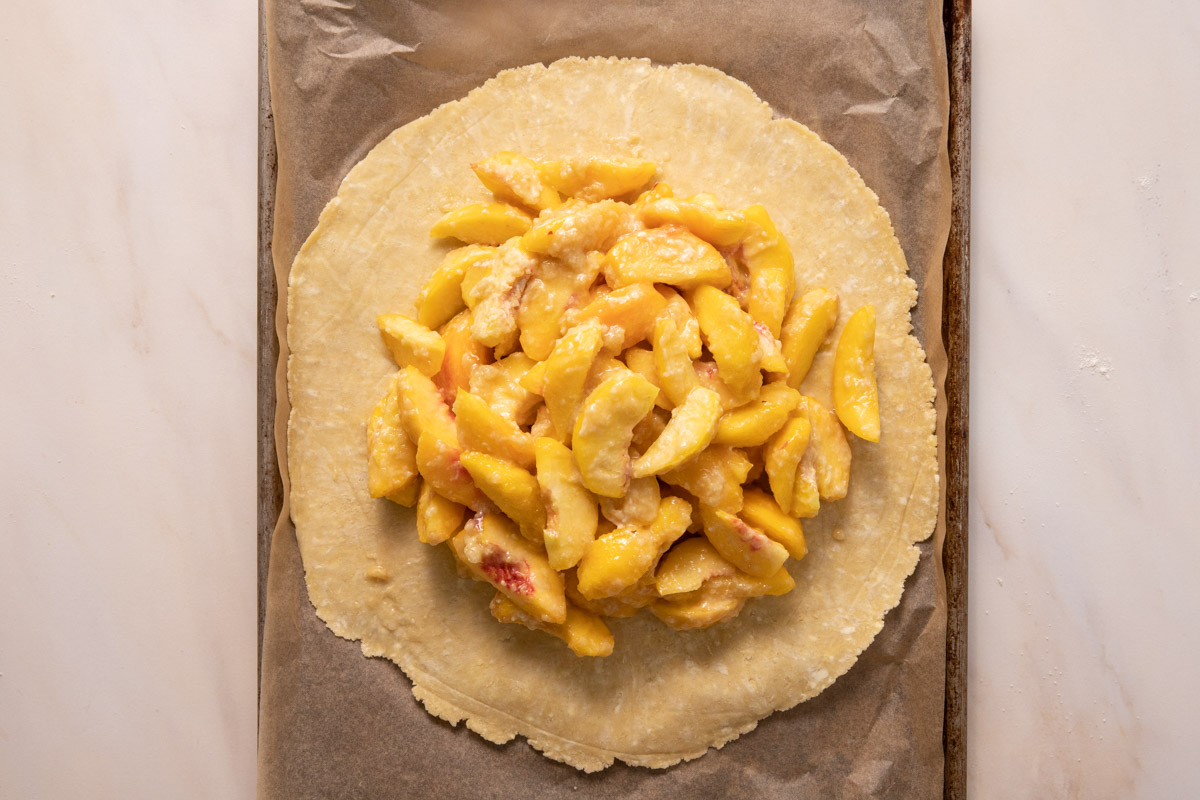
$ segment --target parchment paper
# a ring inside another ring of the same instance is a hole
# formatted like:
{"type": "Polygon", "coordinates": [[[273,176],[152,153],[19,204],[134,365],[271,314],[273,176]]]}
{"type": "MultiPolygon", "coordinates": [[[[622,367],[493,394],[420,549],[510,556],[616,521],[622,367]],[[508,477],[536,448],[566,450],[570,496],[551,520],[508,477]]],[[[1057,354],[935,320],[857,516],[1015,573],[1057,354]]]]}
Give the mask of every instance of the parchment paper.
{"type": "Polygon", "coordinates": [[[938,435],[943,456],[945,354],[941,342],[941,263],[949,222],[950,179],[946,148],[948,94],[941,3],[929,0],[715,3],[666,0],[659,2],[361,2],[353,6],[336,0],[265,0],[268,61],[278,154],[273,250],[281,295],[276,326],[282,342],[275,432],[285,484],[285,506],[273,539],[267,581],[260,696],[259,797],[267,798],[749,797],[772,798],[940,797],[942,793],[942,714],[945,680],[945,592],[940,559],[943,524],[922,548],[921,561],[882,631],[851,670],[817,698],[763,720],[755,731],[699,759],[660,772],[617,764],[591,776],[542,757],[520,739],[499,747],[427,714],[411,695],[409,682],[395,664],[363,657],[358,644],[335,637],[316,616],[308,598],[286,499],[285,287],[290,263],[346,172],[390,131],[471,90],[503,69],[568,56],[614,55],[710,65],[746,82],[781,115],[803,122],[844,153],[888,210],[922,296],[913,318],[939,386],[938,435]]]}

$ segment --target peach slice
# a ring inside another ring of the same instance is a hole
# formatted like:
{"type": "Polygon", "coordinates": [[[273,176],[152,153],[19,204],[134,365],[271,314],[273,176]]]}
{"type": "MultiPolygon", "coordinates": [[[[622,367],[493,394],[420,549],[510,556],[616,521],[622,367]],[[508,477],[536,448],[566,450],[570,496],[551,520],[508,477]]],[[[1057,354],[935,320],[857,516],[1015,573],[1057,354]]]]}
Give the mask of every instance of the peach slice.
{"type": "Polygon", "coordinates": [[[848,430],[866,441],[878,442],[880,435],[880,419],[878,393],[874,369],[874,347],[876,318],[874,306],[867,305],[858,309],[850,318],[839,337],[833,365],[833,391],[834,407],[838,417],[848,430]]]}
{"type": "Polygon", "coordinates": [[[710,598],[702,596],[690,597],[676,601],[659,600],[650,604],[651,613],[671,628],[678,630],[687,630],[705,628],[720,622],[737,616],[746,603],[745,598],[710,598]]]}
{"type": "Polygon", "coordinates": [[[578,589],[585,598],[592,599],[612,597],[633,586],[647,574],[652,572],[659,559],[675,541],[685,533],[692,517],[690,504],[678,497],[668,497],[663,499],[656,517],[648,527],[622,526],[597,538],[579,563],[577,570],[578,589]]]}
{"type": "Polygon", "coordinates": [[[446,343],[438,333],[429,329],[418,322],[402,314],[382,314],[377,316],[377,323],[384,343],[399,367],[415,366],[425,376],[431,376],[437,373],[441,368],[446,349],[446,343]]]}
{"type": "Polygon", "coordinates": [[[701,358],[703,346],[699,326],[687,302],[673,287],[658,284],[657,289],[667,302],[667,315],[675,321],[678,334],[682,339],[685,351],[690,359],[695,360],[701,358]]]}
{"type": "Polygon", "coordinates": [[[753,324],[757,334],[760,348],[762,353],[761,368],[766,372],[785,377],[788,373],[787,363],[783,356],[781,343],[772,335],[764,323],[755,320],[753,324]]]}
{"type": "Polygon", "coordinates": [[[693,390],[700,387],[701,383],[688,352],[688,345],[676,319],[667,316],[657,320],[652,337],[654,363],[663,392],[673,406],[684,402],[693,390]]]}
{"type": "Polygon", "coordinates": [[[659,390],[654,385],[631,371],[607,379],[589,394],[575,423],[573,434],[573,451],[585,486],[599,496],[621,497],[629,485],[630,447],[634,428],[652,409],[659,390]]]}
{"type": "Polygon", "coordinates": [[[494,359],[491,350],[474,339],[471,333],[472,321],[472,311],[463,311],[452,318],[442,329],[442,337],[446,344],[446,355],[443,361],[441,370],[434,379],[441,391],[446,403],[453,404],[459,389],[469,387],[471,378],[476,367],[480,365],[489,363],[494,359]]]}
{"type": "Polygon", "coordinates": [[[462,289],[464,277],[470,266],[485,262],[494,257],[496,248],[480,245],[469,245],[449,251],[425,284],[417,298],[418,321],[427,328],[434,329],[441,327],[465,307],[462,289]]]}
{"type": "Polygon", "coordinates": [[[642,227],[633,214],[633,209],[627,204],[607,200],[587,205],[572,201],[552,213],[543,215],[521,239],[520,245],[527,253],[552,256],[579,272],[590,273],[582,283],[586,286],[596,279],[601,265],[600,259],[589,265],[585,259],[590,251],[607,251],[618,238],[642,227]]]}
{"type": "MultiPolygon", "coordinates": [[[[656,366],[654,353],[650,350],[642,347],[633,347],[624,352],[623,358],[627,367],[661,389],[658,371],[656,366]]],[[[656,406],[665,410],[671,410],[676,405],[661,390],[656,401],[656,406]]]]}
{"type": "Polygon", "coordinates": [[[740,511],[743,501],[742,486],[751,468],[750,460],[739,450],[723,445],[711,445],[690,460],[678,467],[659,476],[663,482],[683,489],[698,499],[702,508],[720,509],[733,513],[740,511]]]}
{"type": "Polygon", "coordinates": [[[677,543],[662,559],[657,569],[655,581],[658,594],[665,599],[671,595],[695,591],[711,578],[735,574],[737,570],[734,564],[723,557],[705,537],[693,537],[677,543]]]}
{"type": "Polygon", "coordinates": [[[682,226],[701,239],[718,247],[733,245],[740,241],[746,233],[747,223],[743,215],[697,202],[693,199],[680,199],[672,197],[660,197],[643,203],[638,211],[638,217],[646,226],[652,228],[670,224],[682,226]]]}
{"type": "Polygon", "coordinates": [[[658,167],[653,163],[629,159],[588,158],[539,163],[539,170],[544,179],[561,194],[592,202],[628,195],[642,187],[652,179],[658,167]]]}
{"type": "Polygon", "coordinates": [[[516,348],[519,335],[517,317],[522,295],[530,276],[540,261],[521,250],[514,241],[501,246],[486,275],[471,287],[468,303],[472,310],[471,335],[482,345],[508,352],[516,348]]]}
{"type": "Polygon", "coordinates": [[[599,498],[600,511],[606,519],[615,525],[649,525],[657,514],[661,501],[661,492],[658,480],[653,476],[631,479],[626,493],[621,498],[599,498]]]}
{"type": "Polygon", "coordinates": [[[417,442],[416,459],[417,467],[423,479],[432,486],[433,490],[455,503],[479,510],[489,507],[487,499],[478,489],[460,460],[462,453],[455,439],[443,439],[433,431],[423,431],[417,442]]]}
{"type": "Polygon", "coordinates": [[[533,469],[535,462],[533,437],[515,423],[496,412],[482,399],[466,391],[459,391],[453,407],[459,442],[463,448],[510,460],[525,469],[533,469]]]}
{"type": "Polygon", "coordinates": [[[762,351],[753,321],[731,296],[711,286],[701,286],[692,294],[692,304],[706,345],[712,353],[722,379],[734,394],[748,400],[757,393],[762,383],[761,365],[762,351]]]}
{"type": "Polygon", "coordinates": [[[802,400],[811,428],[811,439],[809,447],[812,451],[812,464],[815,471],[817,488],[821,499],[832,501],[843,499],[848,491],[851,461],[851,451],[842,426],[834,413],[809,396],[804,396],[802,400]]]}
{"type": "Polygon", "coordinates": [[[620,335],[612,349],[619,351],[627,349],[649,338],[657,320],[665,310],[667,302],[651,283],[632,283],[596,298],[578,312],[575,321],[577,325],[594,320],[606,328],[618,331],[620,335]]]}
{"type": "Polygon", "coordinates": [[[818,288],[808,292],[793,302],[783,322],[781,333],[783,354],[788,366],[788,384],[798,389],[806,376],[819,349],[836,322],[838,314],[838,296],[829,290],[818,288]]]}
{"type": "Polygon", "coordinates": [[[421,542],[432,545],[437,545],[447,540],[460,529],[465,511],[465,507],[446,498],[436,492],[429,483],[423,483],[417,504],[416,519],[418,537],[421,542]]]}
{"type": "Polygon", "coordinates": [[[569,602],[584,610],[602,617],[619,618],[627,618],[633,616],[640,609],[645,607],[657,598],[651,574],[645,576],[631,587],[610,598],[587,599],[579,591],[576,569],[563,572],[566,594],[569,602]]]}
{"type": "Polygon", "coordinates": [[[522,535],[538,544],[542,543],[547,520],[546,511],[541,498],[541,488],[536,478],[529,472],[511,461],[475,451],[463,451],[460,457],[461,464],[470,475],[477,487],[505,514],[518,525],[522,535]]]}
{"type": "Polygon", "coordinates": [[[726,444],[737,447],[751,447],[762,445],[783,426],[800,401],[800,392],[781,382],[764,386],[758,398],[745,405],[727,412],[720,419],[714,441],[720,444],[726,444]]]}
{"type": "Polygon", "coordinates": [[[607,283],[615,289],[638,283],[661,283],[686,288],[707,284],[720,288],[728,287],[732,279],[729,264],[717,250],[682,226],[668,225],[627,234],[617,241],[605,258],[603,270],[607,283]]]}
{"type": "Polygon", "coordinates": [[[550,565],[539,547],[518,535],[515,524],[502,515],[494,512],[478,513],[448,542],[456,557],[474,579],[490,583],[523,611],[540,622],[561,624],[566,621],[567,605],[562,577],[550,565]]]}
{"type": "Polygon", "coordinates": [[[767,327],[772,336],[777,338],[781,335],[782,323],[794,291],[794,259],[787,241],[779,231],[763,206],[756,204],[743,210],[742,214],[747,224],[747,231],[742,246],[742,254],[749,272],[749,288],[748,311],[753,318],[767,327]]]}
{"type": "Polygon", "coordinates": [[[632,463],[632,477],[639,478],[655,475],[673,469],[694,456],[709,445],[716,433],[718,421],[722,413],[721,399],[717,393],[704,388],[697,387],[690,392],[684,402],[675,408],[669,421],[660,435],[645,453],[632,463]]]}
{"type": "Polygon", "coordinates": [[[784,513],[795,514],[793,507],[796,479],[801,459],[809,445],[811,428],[806,412],[802,409],[801,413],[788,419],[781,429],[769,440],[764,451],[764,463],[769,485],[777,503],[784,513]]]}
{"type": "Polygon", "coordinates": [[[565,443],[569,443],[572,429],[585,395],[585,389],[589,372],[602,346],[602,331],[599,323],[593,322],[572,327],[556,344],[550,356],[545,362],[545,370],[542,391],[557,437],[565,443]]]}
{"type": "Polygon", "coordinates": [[[528,213],[506,203],[493,202],[470,204],[448,212],[433,225],[430,234],[432,238],[454,238],[468,244],[500,245],[510,238],[523,235],[531,226],[531,218],[528,213]]]}
{"type": "Polygon", "coordinates": [[[545,623],[532,617],[524,612],[504,594],[496,593],[489,606],[490,613],[500,622],[520,624],[529,629],[543,631],[562,640],[575,655],[585,657],[605,657],[613,653],[614,639],[610,631],[600,617],[576,607],[570,603],[567,604],[565,621],[560,624],[545,623]]]}
{"type": "Polygon", "coordinates": [[[457,444],[457,433],[455,423],[441,392],[432,380],[415,367],[409,366],[400,370],[395,377],[401,424],[410,441],[417,442],[424,431],[449,442],[457,444]]]}
{"type": "Polygon", "coordinates": [[[745,488],[743,505],[740,515],[745,522],[754,528],[761,531],[784,547],[792,558],[799,560],[806,555],[807,549],[801,523],[781,509],[771,495],[756,487],[745,488]]]}
{"type": "Polygon", "coordinates": [[[559,571],[575,566],[590,546],[596,535],[598,516],[596,499],[584,486],[570,449],[553,438],[541,437],[534,441],[536,456],[536,475],[546,516],[544,543],[551,566],[559,571]]]}
{"type": "Polygon", "coordinates": [[[657,406],[635,426],[631,446],[638,454],[645,452],[662,433],[670,419],[669,413],[657,406]]]}
{"type": "Polygon", "coordinates": [[[420,478],[417,468],[415,446],[402,427],[399,400],[400,372],[391,379],[387,392],[376,406],[367,423],[368,443],[368,487],[370,496],[374,498],[385,497],[401,505],[412,506],[417,500],[417,494],[420,488],[420,478]]]}
{"type": "Polygon", "coordinates": [[[472,170],[487,189],[499,200],[519,204],[537,211],[558,205],[561,201],[557,191],[544,182],[536,162],[524,156],[512,152],[502,151],[471,165],[472,170]]]}
{"type": "Polygon", "coordinates": [[[702,512],[703,532],[718,552],[741,570],[753,576],[765,578],[776,573],[788,558],[788,550],[739,518],[725,511],[702,512]]]}
{"type": "Polygon", "coordinates": [[[541,402],[540,396],[528,390],[522,383],[523,378],[537,363],[524,354],[517,352],[509,355],[491,364],[476,365],[470,376],[470,392],[482,400],[496,413],[522,427],[528,426],[532,422],[535,409],[541,402]]]}

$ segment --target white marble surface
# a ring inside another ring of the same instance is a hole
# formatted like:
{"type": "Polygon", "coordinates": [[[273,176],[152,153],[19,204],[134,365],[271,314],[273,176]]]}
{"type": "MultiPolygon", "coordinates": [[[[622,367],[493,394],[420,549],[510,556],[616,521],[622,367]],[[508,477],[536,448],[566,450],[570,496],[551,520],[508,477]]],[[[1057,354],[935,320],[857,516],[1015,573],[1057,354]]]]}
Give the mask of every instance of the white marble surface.
{"type": "MultiPolygon", "coordinates": [[[[256,25],[254,4],[73,3],[12,4],[0,35],[0,340],[2,445],[0,509],[0,798],[250,797],[253,793],[255,738],[254,444],[256,25]]],[[[1200,655],[1200,362],[1200,49],[1200,6],[1193,2],[1098,3],[1017,1],[975,6],[969,775],[972,798],[1179,798],[1200,796],[1199,697],[1191,679],[1200,655]]]]}

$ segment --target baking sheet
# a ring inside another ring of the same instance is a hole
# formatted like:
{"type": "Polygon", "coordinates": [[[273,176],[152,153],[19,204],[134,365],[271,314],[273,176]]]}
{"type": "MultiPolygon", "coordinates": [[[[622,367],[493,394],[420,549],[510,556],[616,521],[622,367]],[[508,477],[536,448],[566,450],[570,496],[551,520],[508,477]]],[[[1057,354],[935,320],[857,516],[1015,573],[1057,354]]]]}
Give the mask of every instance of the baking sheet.
{"type": "MultiPolygon", "coordinates": [[[[941,346],[941,261],[949,218],[946,149],[946,70],[940,5],[918,1],[881,8],[829,0],[798,9],[781,2],[742,7],[672,3],[602,6],[581,3],[472,5],[363,4],[350,9],[328,2],[268,3],[265,23],[280,160],[272,245],[277,275],[285,284],[287,267],[345,172],[391,129],[463,94],[503,68],[570,55],[633,55],[710,64],[746,81],[780,113],[803,121],[844,152],[889,209],[923,297],[914,318],[940,385],[947,364],[941,346]]],[[[937,796],[941,794],[946,595],[938,562],[941,527],[878,639],[851,671],[817,699],[763,721],[756,731],[703,758],[661,773],[619,766],[590,777],[542,758],[520,741],[497,747],[430,717],[412,699],[407,680],[392,663],[363,658],[356,644],[335,638],[316,617],[308,602],[293,533],[285,517],[272,542],[266,592],[260,714],[260,795],[265,796],[509,796],[513,793],[656,796],[753,792],[770,796],[937,796]]],[[[280,421],[287,415],[282,371],[276,374],[280,421]]]]}

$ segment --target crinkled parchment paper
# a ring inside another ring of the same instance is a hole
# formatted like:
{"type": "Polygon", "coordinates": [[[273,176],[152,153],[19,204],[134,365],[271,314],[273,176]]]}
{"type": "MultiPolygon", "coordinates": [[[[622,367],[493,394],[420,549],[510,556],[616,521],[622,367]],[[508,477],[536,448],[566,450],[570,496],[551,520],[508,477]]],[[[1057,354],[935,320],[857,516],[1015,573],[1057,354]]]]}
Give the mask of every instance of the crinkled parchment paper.
{"type": "MultiPolygon", "coordinates": [[[[888,209],[922,295],[913,318],[940,387],[945,361],[940,339],[941,260],[949,219],[949,177],[945,146],[948,101],[940,3],[713,3],[362,3],[352,7],[332,0],[268,1],[266,31],[279,161],[273,251],[281,287],[296,252],[347,171],[390,131],[471,90],[504,68],[575,55],[646,56],[660,63],[691,62],[710,65],[746,82],[780,114],[802,121],[844,153],[888,209]]],[[[268,577],[260,711],[259,791],[262,797],[584,797],[588,796],[935,797],[942,795],[941,725],[944,684],[945,600],[939,561],[941,526],[878,637],[851,670],[817,698],[763,720],[755,731],[697,760],[659,772],[620,765],[590,776],[542,757],[520,740],[499,747],[429,716],[413,698],[406,677],[389,661],[364,658],[357,643],[339,639],[317,618],[307,596],[300,560],[286,506],[272,548],[268,577]]],[[[288,409],[281,368],[276,438],[282,445],[288,409]]]]}

